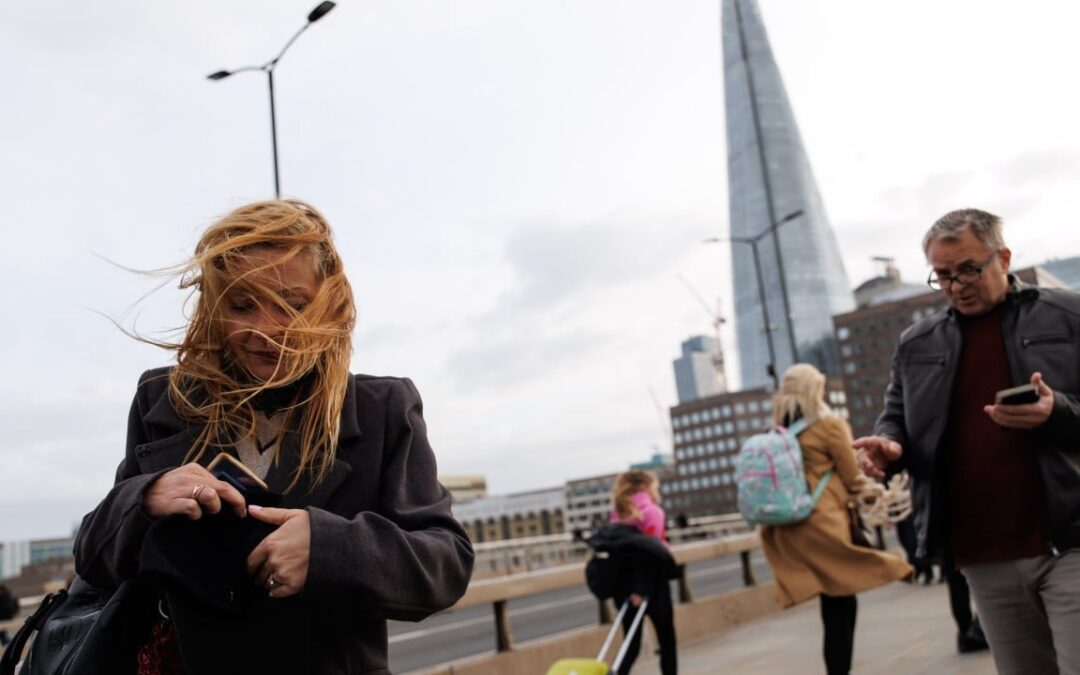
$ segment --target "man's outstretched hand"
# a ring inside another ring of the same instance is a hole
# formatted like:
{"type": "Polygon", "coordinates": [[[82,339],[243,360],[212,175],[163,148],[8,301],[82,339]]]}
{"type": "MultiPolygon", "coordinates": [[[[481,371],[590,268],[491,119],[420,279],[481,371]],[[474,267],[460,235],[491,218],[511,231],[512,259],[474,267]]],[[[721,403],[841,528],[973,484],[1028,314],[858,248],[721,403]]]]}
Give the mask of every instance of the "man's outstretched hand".
{"type": "Polygon", "coordinates": [[[885,475],[885,469],[902,456],[902,447],[898,442],[882,436],[867,436],[855,440],[853,444],[856,450],[856,454],[859,467],[866,475],[876,479],[883,479],[885,475]]]}

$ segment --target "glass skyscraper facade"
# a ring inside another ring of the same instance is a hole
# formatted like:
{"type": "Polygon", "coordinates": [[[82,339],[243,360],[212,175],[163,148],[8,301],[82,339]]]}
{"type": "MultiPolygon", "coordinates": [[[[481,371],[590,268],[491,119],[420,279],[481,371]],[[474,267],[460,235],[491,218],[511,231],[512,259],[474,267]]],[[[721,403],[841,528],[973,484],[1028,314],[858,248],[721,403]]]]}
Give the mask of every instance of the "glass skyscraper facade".
{"type": "Polygon", "coordinates": [[[722,0],[722,27],[728,160],[730,236],[734,239],[756,240],[756,246],[732,241],[732,270],[741,385],[744,389],[772,384],[767,370],[770,360],[765,317],[767,311],[777,374],[796,361],[813,363],[829,375],[839,376],[839,361],[832,333],[832,316],[855,308],[853,295],[777,65],[773,57],[756,0],[722,0]],[[753,249],[757,248],[765,305],[763,309],[753,249]],[[795,211],[802,214],[777,225],[795,211]]]}

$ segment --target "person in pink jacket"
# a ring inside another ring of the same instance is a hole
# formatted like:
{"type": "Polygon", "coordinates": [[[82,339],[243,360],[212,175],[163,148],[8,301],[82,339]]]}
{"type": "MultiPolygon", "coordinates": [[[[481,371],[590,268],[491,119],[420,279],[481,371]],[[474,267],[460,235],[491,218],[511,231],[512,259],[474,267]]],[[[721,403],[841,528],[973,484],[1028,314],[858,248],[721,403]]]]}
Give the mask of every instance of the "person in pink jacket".
{"type": "MultiPolygon", "coordinates": [[[[661,671],[663,675],[675,675],[677,671],[676,640],[670,585],[668,578],[649,569],[634,569],[628,577],[632,582],[629,586],[619,584],[627,593],[617,593],[614,599],[618,607],[628,601],[635,607],[639,606],[644,598],[648,598],[646,613],[653,624],[660,647],[661,671]]],[[[632,469],[617,476],[613,489],[611,522],[629,525],[666,543],[665,511],[660,506],[659,482],[651,472],[632,469]]],[[[634,636],[617,675],[628,674],[640,650],[640,629],[634,636]]],[[[634,615],[631,611],[623,616],[624,631],[628,630],[634,615]]]]}

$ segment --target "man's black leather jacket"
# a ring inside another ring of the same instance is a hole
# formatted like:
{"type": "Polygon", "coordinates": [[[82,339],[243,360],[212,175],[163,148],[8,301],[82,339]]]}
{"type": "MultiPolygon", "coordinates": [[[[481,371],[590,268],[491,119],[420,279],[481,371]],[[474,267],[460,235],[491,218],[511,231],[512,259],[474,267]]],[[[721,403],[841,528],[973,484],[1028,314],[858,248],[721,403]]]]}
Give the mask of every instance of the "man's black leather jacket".
{"type": "MultiPolygon", "coordinates": [[[[1058,289],[1036,288],[1019,283],[1010,275],[1010,289],[1004,301],[1003,325],[1006,351],[1014,386],[1027,383],[1036,371],[1054,391],[1054,409],[1049,419],[1032,433],[1032,442],[1045,488],[1050,527],[1047,553],[1080,546],[1080,351],[1080,294],[1058,289]]],[[[948,451],[942,445],[962,341],[955,309],[949,308],[910,327],[902,334],[892,361],[891,380],[885,395],[885,408],[875,423],[875,433],[900,442],[904,451],[895,468],[906,468],[911,475],[919,558],[941,554],[947,544],[943,508],[948,488],[942,458],[948,451]]]]}

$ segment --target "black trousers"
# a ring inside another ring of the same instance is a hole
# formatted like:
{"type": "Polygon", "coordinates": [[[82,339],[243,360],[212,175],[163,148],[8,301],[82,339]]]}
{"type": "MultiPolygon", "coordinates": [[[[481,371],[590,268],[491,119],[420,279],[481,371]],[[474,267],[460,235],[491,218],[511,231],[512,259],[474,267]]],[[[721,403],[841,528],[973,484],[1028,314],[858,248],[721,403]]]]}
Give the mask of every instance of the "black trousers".
{"type": "Polygon", "coordinates": [[[820,598],[821,606],[821,614],[824,630],[823,649],[827,675],[847,675],[851,669],[857,608],[856,596],[829,596],[822,594],[820,598]]]}
{"type": "MultiPolygon", "coordinates": [[[[660,665],[662,675],[677,675],[677,663],[676,640],[670,584],[665,581],[654,586],[646,610],[646,616],[652,621],[660,647],[660,665]]],[[[641,624],[631,641],[625,657],[616,675],[627,675],[636,659],[640,649],[641,636],[644,628],[641,624]]],[[[622,622],[625,634],[629,629],[638,609],[630,605],[623,617],[622,622]]],[[[617,607],[621,607],[627,601],[627,597],[614,597],[617,607]]]]}
{"type": "Polygon", "coordinates": [[[973,620],[973,614],[971,608],[970,592],[968,582],[961,572],[957,570],[952,556],[947,554],[944,558],[942,564],[942,572],[948,587],[951,611],[960,635],[967,632],[973,620]]]}

